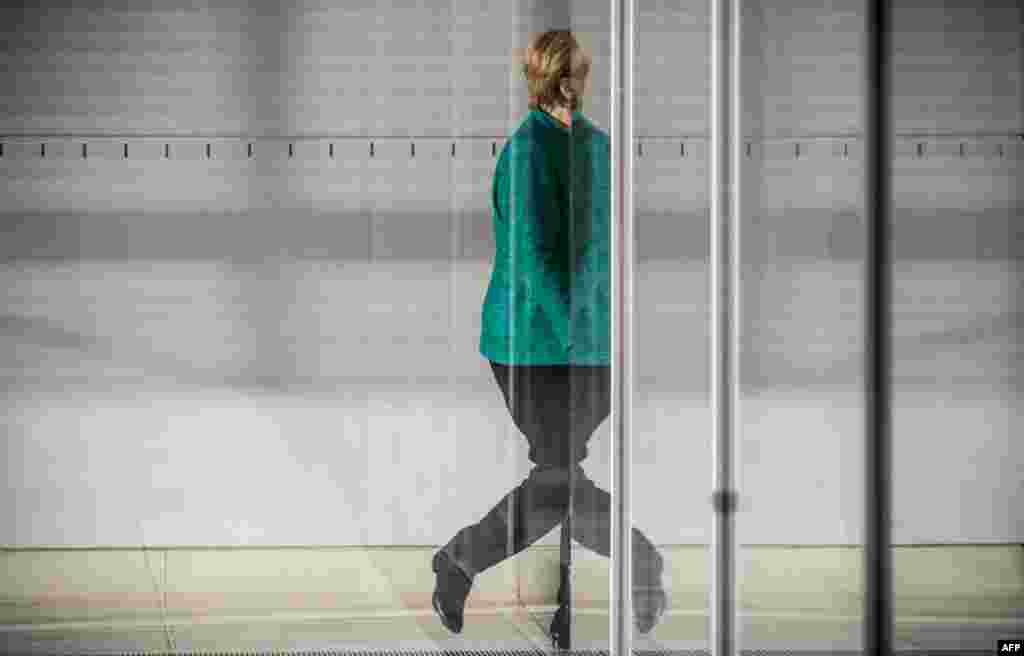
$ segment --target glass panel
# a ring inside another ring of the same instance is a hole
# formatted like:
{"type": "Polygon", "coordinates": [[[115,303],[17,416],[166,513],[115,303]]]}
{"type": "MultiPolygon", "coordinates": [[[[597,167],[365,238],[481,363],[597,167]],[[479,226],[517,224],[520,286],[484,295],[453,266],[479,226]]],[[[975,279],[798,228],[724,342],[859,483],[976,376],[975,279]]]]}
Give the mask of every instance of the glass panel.
{"type": "Polygon", "coordinates": [[[864,3],[743,3],[742,26],[742,155],[740,399],[736,463],[740,502],[737,520],[740,648],[745,649],[860,651],[863,626],[862,596],[864,455],[864,251],[862,74],[864,3]]]}
{"type": "Polygon", "coordinates": [[[642,533],[634,541],[634,611],[646,626],[633,625],[634,649],[709,649],[709,594],[711,579],[711,524],[710,503],[712,455],[709,408],[710,347],[708,150],[710,74],[710,3],[637,3],[636,7],[634,197],[636,229],[635,308],[635,382],[632,451],[633,527],[642,533]],[[659,585],[665,594],[665,614],[645,633],[658,611],[659,585]],[[648,541],[658,556],[646,553],[648,541]]]}
{"type": "MultiPolygon", "coordinates": [[[[538,166],[594,146],[594,135],[569,149],[551,118],[529,110],[521,60],[513,57],[538,31],[577,27],[593,59],[585,114],[607,131],[607,6],[579,15],[568,4],[487,2],[485,10],[453,2],[261,6],[238,3],[170,12],[115,5],[7,9],[4,132],[61,135],[4,139],[0,162],[0,290],[6,508],[0,542],[22,550],[5,555],[2,588],[17,600],[0,618],[8,651],[25,651],[38,635],[6,626],[78,619],[96,620],[47,635],[47,646],[75,653],[102,642],[106,651],[177,648],[210,651],[358,648],[534,649],[546,645],[559,582],[559,525],[566,512],[569,468],[536,469],[528,451],[565,453],[567,408],[601,413],[609,376],[596,371],[583,389],[570,385],[565,362],[530,361],[542,371],[507,380],[485,360],[518,325],[502,312],[511,289],[522,309],[541,301],[525,270],[496,275],[513,245],[534,244],[533,257],[542,259],[550,245],[571,246],[565,210],[568,168],[515,168],[526,159],[502,158],[520,128],[546,130],[538,166]],[[435,589],[456,608],[469,591],[460,634],[448,631],[431,606],[435,589]],[[527,215],[536,231],[509,220],[525,197],[524,180],[554,203],[527,215]],[[502,216],[492,206],[499,169],[506,175],[502,216]],[[476,574],[469,587],[441,552],[476,574]],[[119,630],[117,622],[143,618],[147,626],[119,630]],[[61,553],[93,545],[118,549],[61,553]]],[[[577,550],[578,629],[594,644],[605,644],[607,560],[587,561],[577,550]]],[[[524,310],[520,347],[542,355],[545,326],[524,310]]],[[[580,512],[585,545],[599,552],[606,521],[580,512]]],[[[607,505],[607,498],[581,477],[581,505],[607,505]]],[[[584,314],[578,334],[603,336],[584,314]]]]}
{"type": "MultiPolygon", "coordinates": [[[[542,284],[557,292],[556,303],[565,302],[564,309],[547,313],[556,336],[549,340],[550,328],[511,317],[511,322],[525,327],[512,338],[520,361],[536,365],[521,367],[520,390],[531,449],[519,453],[519,468],[529,475],[521,488],[523,532],[540,538],[529,555],[521,559],[521,600],[538,630],[528,634],[552,647],[608,650],[608,608],[611,500],[606,461],[599,457],[608,450],[611,402],[610,317],[610,214],[609,89],[610,23],[608,2],[538,3],[529,15],[522,46],[532,48],[536,56],[527,55],[531,75],[542,72],[546,56],[555,61],[569,45],[567,64],[576,81],[568,81],[579,102],[574,108],[559,98],[530,97],[518,76],[508,116],[526,123],[542,156],[532,163],[550,176],[542,188],[528,188],[550,203],[533,214],[527,204],[528,179],[510,179],[512,219],[538,223],[535,240],[509,226],[509,244],[516,249],[511,261],[519,264],[513,279],[534,289],[526,291],[544,304],[542,284]],[[545,258],[551,278],[546,282],[531,267],[530,248],[545,258]],[[566,332],[565,349],[545,349],[546,343],[557,343],[559,322],[566,332]]],[[[512,141],[509,152],[512,163],[527,156],[525,145],[512,141]]]]}
{"type": "Polygon", "coordinates": [[[902,2],[894,10],[893,126],[896,131],[893,190],[893,572],[897,636],[923,649],[995,651],[997,639],[1024,635],[1024,561],[1021,557],[1024,528],[1020,499],[1024,497],[1022,433],[1022,321],[1024,242],[1021,238],[1024,144],[1019,133],[1024,122],[1024,42],[1024,9],[1018,1],[942,7],[902,2]]]}

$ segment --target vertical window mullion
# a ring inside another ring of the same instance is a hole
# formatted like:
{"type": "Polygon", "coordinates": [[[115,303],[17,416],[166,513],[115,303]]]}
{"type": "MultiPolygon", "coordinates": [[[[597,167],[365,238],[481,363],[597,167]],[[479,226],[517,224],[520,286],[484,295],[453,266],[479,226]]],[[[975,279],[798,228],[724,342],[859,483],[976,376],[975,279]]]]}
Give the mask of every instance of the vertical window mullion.
{"type": "Polygon", "coordinates": [[[632,421],[634,382],[633,368],[634,248],[633,179],[633,70],[635,0],[611,0],[611,122],[611,156],[612,174],[610,182],[613,227],[611,241],[612,274],[611,293],[614,305],[611,336],[613,357],[611,373],[612,485],[611,549],[610,632],[611,653],[615,656],[632,656],[632,611],[631,467],[632,421]]]}
{"type": "Polygon", "coordinates": [[[890,322],[891,257],[889,252],[891,193],[891,25],[892,12],[890,4],[881,0],[868,0],[865,27],[865,154],[864,201],[867,235],[865,338],[865,522],[863,634],[865,655],[891,654],[893,633],[890,516],[891,493],[890,322]]]}

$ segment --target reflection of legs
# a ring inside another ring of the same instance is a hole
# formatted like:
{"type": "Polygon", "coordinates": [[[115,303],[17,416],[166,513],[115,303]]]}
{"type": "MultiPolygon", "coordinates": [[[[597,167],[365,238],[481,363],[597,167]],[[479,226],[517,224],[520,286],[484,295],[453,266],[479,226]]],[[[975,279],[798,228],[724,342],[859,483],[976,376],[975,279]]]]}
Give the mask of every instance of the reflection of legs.
{"type": "MultiPolygon", "coordinates": [[[[611,496],[592,481],[579,464],[587,455],[586,445],[598,427],[610,414],[610,370],[602,368],[581,368],[575,370],[571,382],[572,394],[570,430],[574,447],[574,467],[571,474],[573,488],[572,501],[567,523],[574,540],[599,554],[609,558],[611,549],[611,496]]],[[[631,531],[632,541],[632,579],[633,601],[637,629],[646,634],[658,620],[667,603],[662,586],[663,559],[654,545],[640,530],[634,527],[631,531]]],[[[569,591],[559,590],[559,603],[566,603],[569,591]]],[[[569,578],[563,577],[563,583],[567,583],[569,578]]]]}
{"type": "MultiPolygon", "coordinates": [[[[652,542],[635,526],[632,530],[632,585],[635,626],[642,635],[648,633],[659,620],[667,606],[667,597],[662,586],[663,559],[652,542]]],[[[575,475],[571,522],[573,538],[588,548],[606,557],[610,556],[611,538],[611,498],[609,493],[599,488],[579,469],[575,475]]],[[[560,604],[567,604],[568,590],[559,590],[559,600],[560,604]]],[[[568,580],[563,577],[562,584],[568,580]]]]}
{"type": "MultiPolygon", "coordinates": [[[[600,489],[579,467],[575,475],[576,480],[573,507],[573,538],[586,547],[603,556],[610,557],[611,535],[611,496],[607,491],[600,489]]],[[[659,584],[663,568],[663,561],[654,544],[638,529],[634,527],[632,533],[633,589],[653,587],[659,584]]]]}
{"type": "MultiPolygon", "coordinates": [[[[587,444],[597,429],[609,416],[611,402],[610,369],[605,367],[579,367],[574,369],[570,382],[571,416],[570,429],[574,445],[573,498],[571,513],[572,537],[581,544],[604,557],[610,557],[611,535],[611,498],[609,493],[597,487],[580,466],[587,453],[587,444]]],[[[633,570],[633,589],[655,585],[660,579],[663,563],[655,546],[639,529],[632,528],[633,570]]]]}

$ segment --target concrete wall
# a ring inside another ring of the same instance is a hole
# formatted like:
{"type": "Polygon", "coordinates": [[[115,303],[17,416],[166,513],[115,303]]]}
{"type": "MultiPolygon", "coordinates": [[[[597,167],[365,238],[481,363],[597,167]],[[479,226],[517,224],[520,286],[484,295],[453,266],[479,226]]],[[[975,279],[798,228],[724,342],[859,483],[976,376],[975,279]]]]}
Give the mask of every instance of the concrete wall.
{"type": "MultiPolygon", "coordinates": [[[[488,200],[495,153],[526,111],[525,87],[511,56],[534,30],[571,26],[595,58],[585,113],[608,127],[609,15],[601,2],[433,4],[254,6],[239,2],[164,12],[126,2],[5,8],[0,127],[4,145],[0,194],[4,472],[2,543],[9,546],[175,544],[437,544],[482,514],[529,470],[526,449],[477,350],[479,311],[493,252],[488,200]],[[28,133],[98,135],[45,139],[28,133]],[[257,137],[300,134],[294,141],[257,137]]],[[[1021,171],[1024,123],[1022,9],[1009,2],[901,4],[896,11],[895,129],[953,135],[896,139],[895,440],[894,541],[901,544],[1022,541],[1024,517],[1011,503],[1023,492],[1021,432],[1021,171]]],[[[746,131],[750,136],[744,227],[743,378],[746,395],[740,444],[741,542],[852,545],[862,540],[862,238],[859,55],[861,2],[779,2],[753,6],[745,17],[746,131]]],[[[707,176],[708,14],[701,3],[638,2],[636,92],[638,257],[634,515],[658,543],[709,543],[711,466],[708,384],[707,176]]],[[[608,424],[593,437],[588,469],[598,483],[609,483],[608,424]]]]}

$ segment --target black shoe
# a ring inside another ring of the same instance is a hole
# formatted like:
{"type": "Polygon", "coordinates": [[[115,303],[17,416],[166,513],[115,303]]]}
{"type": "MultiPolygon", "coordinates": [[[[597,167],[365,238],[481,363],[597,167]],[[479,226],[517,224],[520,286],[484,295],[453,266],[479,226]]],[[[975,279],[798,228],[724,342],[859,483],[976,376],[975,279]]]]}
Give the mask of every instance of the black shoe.
{"type": "Polygon", "coordinates": [[[563,603],[558,606],[550,625],[549,630],[553,648],[560,649],[569,649],[570,618],[568,610],[568,606],[563,603]]]}
{"type": "Polygon", "coordinates": [[[570,649],[570,601],[568,593],[571,584],[570,579],[570,565],[560,562],[559,569],[559,585],[556,599],[559,605],[553,617],[549,627],[549,633],[554,649],[570,649]]]}
{"type": "Polygon", "coordinates": [[[455,565],[443,551],[439,551],[433,558],[432,568],[436,575],[436,585],[432,600],[433,607],[444,625],[450,631],[457,634],[461,632],[464,621],[463,615],[465,602],[472,584],[472,579],[468,577],[462,569],[455,565]]]}
{"type": "Polygon", "coordinates": [[[633,598],[635,621],[635,627],[640,634],[648,634],[660,620],[667,607],[667,596],[664,590],[660,587],[643,590],[635,590],[633,598]]]}
{"type": "MultiPolygon", "coordinates": [[[[663,586],[662,579],[664,568],[664,559],[648,541],[639,543],[644,545],[649,553],[644,554],[644,560],[634,567],[633,595],[634,625],[639,634],[648,634],[660,620],[667,608],[667,596],[663,586]]],[[[641,546],[635,541],[635,548],[641,546]]]]}
{"type": "MultiPolygon", "coordinates": [[[[636,591],[633,598],[635,619],[634,626],[640,634],[646,635],[658,624],[667,607],[667,596],[663,589],[656,589],[647,591],[636,591]]],[[[563,603],[557,609],[549,628],[553,647],[560,649],[569,649],[569,614],[567,605],[563,603]]]]}

